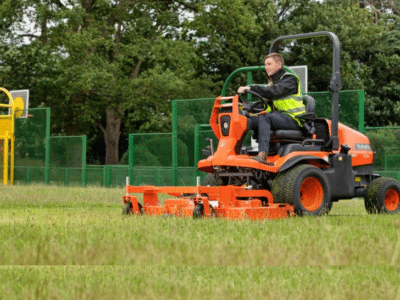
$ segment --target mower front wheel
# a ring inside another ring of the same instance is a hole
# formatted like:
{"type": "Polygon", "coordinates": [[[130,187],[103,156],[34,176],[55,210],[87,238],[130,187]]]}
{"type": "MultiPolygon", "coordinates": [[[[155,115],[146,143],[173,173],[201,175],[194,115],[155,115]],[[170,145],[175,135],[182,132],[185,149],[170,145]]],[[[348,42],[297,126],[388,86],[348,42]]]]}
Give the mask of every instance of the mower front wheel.
{"type": "MultiPolygon", "coordinates": [[[[132,201],[131,203],[130,201],[126,203],[122,211],[122,214],[125,215],[129,215],[133,213],[132,208],[133,210],[132,201]]],[[[140,214],[143,214],[142,206],[140,202],[138,202],[139,210],[140,210],[140,214]]]]}
{"type": "MultiPolygon", "coordinates": [[[[203,217],[204,213],[204,205],[199,203],[199,204],[196,205],[193,211],[193,219],[198,219],[203,217]]],[[[215,216],[215,212],[212,206],[210,205],[209,204],[211,211],[211,216],[215,216]]]]}
{"type": "Polygon", "coordinates": [[[378,213],[395,214],[400,211],[400,184],[395,180],[390,178],[382,177],[373,180],[368,186],[367,191],[367,195],[364,201],[365,207],[368,213],[378,213]]]}
{"type": "Polygon", "coordinates": [[[332,207],[331,197],[329,183],[327,178],[323,171],[316,167],[311,165],[299,165],[276,177],[276,181],[272,186],[272,193],[274,196],[274,203],[291,203],[294,207],[296,215],[302,216],[305,215],[309,215],[318,216],[329,213],[332,207]]]}

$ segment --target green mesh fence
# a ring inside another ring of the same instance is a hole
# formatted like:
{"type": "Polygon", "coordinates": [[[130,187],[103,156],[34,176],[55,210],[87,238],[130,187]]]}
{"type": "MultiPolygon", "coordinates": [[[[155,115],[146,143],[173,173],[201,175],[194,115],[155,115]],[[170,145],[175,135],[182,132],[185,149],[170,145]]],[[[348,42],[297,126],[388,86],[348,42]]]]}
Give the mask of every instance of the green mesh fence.
{"type": "MultiPolygon", "coordinates": [[[[148,134],[129,134],[129,165],[133,167],[134,166],[166,166],[170,167],[172,164],[172,133],[150,133],[148,134]]],[[[184,159],[183,154],[180,159],[184,159]]]]}
{"type": "Polygon", "coordinates": [[[50,123],[50,108],[36,108],[29,110],[29,118],[20,118],[15,120],[15,166],[14,173],[16,182],[20,181],[29,183],[32,182],[39,182],[49,183],[49,164],[50,160],[49,151],[50,133],[49,129],[50,123]]]}
{"type": "Polygon", "coordinates": [[[133,172],[134,176],[131,179],[131,185],[145,185],[168,186],[172,186],[172,167],[166,167],[156,166],[154,167],[134,167],[133,172]]]}
{"type": "Polygon", "coordinates": [[[104,186],[105,178],[104,172],[105,166],[99,165],[88,165],[86,168],[86,185],[97,186],[104,186]]]}
{"type": "Polygon", "coordinates": [[[86,159],[85,148],[86,140],[86,136],[51,136],[50,139],[50,167],[69,167],[80,168],[86,159]]]}
{"type": "Polygon", "coordinates": [[[29,109],[30,118],[20,118],[15,120],[15,166],[45,167],[46,163],[47,147],[49,140],[49,132],[47,128],[50,111],[48,108],[29,109]]]}
{"type": "Polygon", "coordinates": [[[372,149],[375,153],[374,164],[375,169],[380,170],[396,170],[400,171],[400,161],[398,157],[400,154],[400,127],[366,127],[365,132],[371,143],[372,149]]]}
{"type": "Polygon", "coordinates": [[[397,155],[385,155],[385,171],[400,171],[400,156],[399,154],[397,155]]]}
{"type": "Polygon", "coordinates": [[[210,119],[211,112],[215,99],[211,98],[205,99],[179,100],[173,103],[174,125],[176,125],[176,145],[178,153],[178,158],[177,167],[184,167],[193,166],[194,160],[194,144],[195,136],[194,138],[195,126],[197,124],[208,124],[210,119]],[[179,159],[181,155],[184,155],[184,159],[179,159]]]}
{"type": "Polygon", "coordinates": [[[50,183],[62,183],[66,185],[76,185],[80,184],[85,185],[86,183],[85,179],[86,175],[86,136],[52,136],[50,139],[50,183]]]}
{"type": "Polygon", "coordinates": [[[173,121],[172,159],[172,169],[173,177],[172,179],[173,185],[193,185],[197,171],[193,170],[193,166],[198,163],[195,160],[196,155],[195,146],[195,124],[208,124],[215,99],[211,98],[206,98],[204,99],[178,100],[174,101],[172,105],[173,117],[173,121]]]}
{"type": "Polygon", "coordinates": [[[16,119],[15,128],[15,168],[14,173],[16,182],[31,183],[46,183],[72,185],[86,185],[86,136],[78,136],[74,137],[60,136],[50,137],[50,108],[29,109],[29,118],[24,118],[16,119]]]}
{"type": "MultiPolygon", "coordinates": [[[[350,90],[348,91],[340,91],[339,96],[339,122],[340,122],[354,129],[358,130],[362,132],[364,127],[364,90],[350,90]]],[[[319,118],[326,118],[331,119],[332,115],[332,94],[329,92],[311,92],[307,94],[311,96],[315,99],[316,107],[316,116],[319,118]]]]}
{"type": "MultiPolygon", "coordinates": [[[[173,142],[172,133],[151,133],[147,134],[129,134],[129,162],[128,167],[115,174],[112,178],[112,182],[118,183],[126,180],[126,176],[130,176],[130,183],[133,185],[147,185],[168,186],[173,185],[172,166],[172,152],[173,142]]],[[[194,155],[189,155],[188,146],[182,141],[177,139],[177,160],[180,166],[177,170],[179,177],[179,185],[192,185],[193,173],[192,164],[189,160],[194,155]]],[[[193,133],[190,142],[193,143],[193,133]]],[[[193,145],[189,146],[193,149],[193,145]]]]}

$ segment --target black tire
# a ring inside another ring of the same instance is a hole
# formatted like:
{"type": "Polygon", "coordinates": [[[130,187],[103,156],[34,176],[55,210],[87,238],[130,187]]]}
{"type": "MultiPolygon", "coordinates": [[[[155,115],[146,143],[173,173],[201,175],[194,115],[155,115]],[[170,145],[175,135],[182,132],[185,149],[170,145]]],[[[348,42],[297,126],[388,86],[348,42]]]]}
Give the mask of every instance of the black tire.
{"type": "Polygon", "coordinates": [[[208,173],[205,177],[203,181],[203,185],[206,186],[222,186],[223,184],[222,179],[215,173],[208,173]]]}
{"type": "Polygon", "coordinates": [[[275,178],[272,183],[272,187],[271,191],[273,195],[274,198],[274,202],[279,203],[286,203],[290,204],[292,203],[291,199],[287,198],[285,195],[286,180],[286,176],[287,172],[283,172],[278,174],[275,178]]]}
{"type": "Polygon", "coordinates": [[[293,205],[295,210],[296,215],[301,216],[305,215],[318,216],[329,213],[332,207],[330,188],[328,180],[323,171],[316,167],[311,165],[299,165],[277,176],[272,185],[272,195],[273,193],[275,203],[288,203],[293,205]]]}
{"type": "Polygon", "coordinates": [[[368,186],[367,191],[367,195],[364,200],[364,204],[367,212],[371,214],[376,213],[395,214],[400,211],[400,185],[395,179],[385,177],[381,177],[373,180],[368,186]]]}
{"type": "MultiPolygon", "coordinates": [[[[204,208],[203,204],[197,204],[194,209],[193,212],[193,219],[198,219],[203,217],[204,213],[204,208]]],[[[211,216],[215,216],[215,212],[212,206],[210,205],[209,204],[211,211],[211,216]]]]}
{"type": "MultiPolygon", "coordinates": [[[[133,213],[132,209],[133,209],[132,203],[130,201],[126,203],[122,211],[122,214],[125,215],[129,215],[133,213]]],[[[140,210],[140,214],[143,214],[142,206],[140,202],[138,202],[139,210],[140,210]]]]}

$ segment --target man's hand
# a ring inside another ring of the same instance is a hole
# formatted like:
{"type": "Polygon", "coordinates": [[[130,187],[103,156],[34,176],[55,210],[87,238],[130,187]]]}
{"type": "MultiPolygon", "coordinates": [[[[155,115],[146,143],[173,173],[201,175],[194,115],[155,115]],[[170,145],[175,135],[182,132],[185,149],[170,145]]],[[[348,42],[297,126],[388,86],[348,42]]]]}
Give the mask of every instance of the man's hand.
{"type": "Polygon", "coordinates": [[[250,87],[248,86],[242,86],[240,87],[239,87],[237,92],[240,94],[245,93],[246,90],[250,90],[250,87]]]}

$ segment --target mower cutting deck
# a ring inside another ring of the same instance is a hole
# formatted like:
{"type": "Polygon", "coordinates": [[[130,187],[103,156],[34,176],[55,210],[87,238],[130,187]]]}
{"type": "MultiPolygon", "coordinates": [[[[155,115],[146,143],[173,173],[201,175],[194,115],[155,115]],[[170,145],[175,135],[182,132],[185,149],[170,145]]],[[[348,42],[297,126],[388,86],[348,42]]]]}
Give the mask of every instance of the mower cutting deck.
{"type": "Polygon", "coordinates": [[[294,206],[287,204],[277,204],[273,203],[273,197],[270,191],[266,190],[251,190],[243,187],[231,186],[211,187],[207,186],[185,187],[166,187],[144,186],[132,186],[126,185],[126,194],[123,198],[127,214],[131,211],[136,214],[142,214],[162,216],[163,215],[171,215],[179,217],[222,217],[230,219],[276,219],[285,218],[289,216],[294,216],[294,206]],[[158,193],[164,193],[179,198],[167,199],[162,206],[158,200],[158,193]],[[143,206],[139,203],[136,196],[130,195],[132,193],[143,193],[143,206]],[[217,202],[216,207],[210,204],[217,202]]]}

